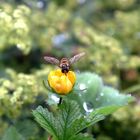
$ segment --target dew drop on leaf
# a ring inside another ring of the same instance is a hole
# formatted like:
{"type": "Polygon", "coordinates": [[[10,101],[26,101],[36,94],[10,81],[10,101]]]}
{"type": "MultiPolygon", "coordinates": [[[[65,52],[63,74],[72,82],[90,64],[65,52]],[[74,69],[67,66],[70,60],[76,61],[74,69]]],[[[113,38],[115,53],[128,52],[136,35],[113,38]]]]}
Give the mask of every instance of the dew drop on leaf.
{"type": "Polygon", "coordinates": [[[96,101],[99,101],[99,98],[97,96],[96,101]]]}
{"type": "Polygon", "coordinates": [[[129,97],[131,97],[131,94],[126,95],[129,97]]]}
{"type": "Polygon", "coordinates": [[[104,96],[104,93],[99,94],[102,96],[104,96]]]}
{"type": "Polygon", "coordinates": [[[85,90],[86,89],[86,85],[82,83],[79,85],[80,90],[85,90]]]}
{"type": "Polygon", "coordinates": [[[60,101],[59,97],[55,96],[57,95],[52,94],[50,97],[54,102],[59,103],[59,99],[60,101]]]}
{"type": "Polygon", "coordinates": [[[75,70],[77,74],[80,74],[80,70],[76,69],[78,70],[75,70]]]}
{"type": "Polygon", "coordinates": [[[85,89],[81,91],[83,91],[83,93],[85,93],[87,92],[87,89],[85,89]]]}
{"type": "Polygon", "coordinates": [[[84,110],[88,113],[92,112],[93,110],[93,105],[91,103],[85,102],[84,101],[83,106],[84,110]]]}
{"type": "Polygon", "coordinates": [[[89,79],[87,83],[89,84],[93,81],[90,80],[89,79]]]}

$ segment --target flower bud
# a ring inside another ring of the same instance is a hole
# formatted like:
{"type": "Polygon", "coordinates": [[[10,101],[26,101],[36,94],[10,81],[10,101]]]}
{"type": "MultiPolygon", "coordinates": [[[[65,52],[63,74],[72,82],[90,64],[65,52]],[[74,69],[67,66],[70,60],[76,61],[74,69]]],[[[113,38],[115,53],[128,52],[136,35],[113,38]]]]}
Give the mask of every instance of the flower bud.
{"type": "Polygon", "coordinates": [[[74,85],[76,78],[75,73],[72,71],[70,71],[67,73],[66,74],[61,72],[61,69],[56,69],[58,70],[51,71],[48,76],[48,78],[49,86],[57,93],[63,95],[68,94],[72,89],[74,85]]]}

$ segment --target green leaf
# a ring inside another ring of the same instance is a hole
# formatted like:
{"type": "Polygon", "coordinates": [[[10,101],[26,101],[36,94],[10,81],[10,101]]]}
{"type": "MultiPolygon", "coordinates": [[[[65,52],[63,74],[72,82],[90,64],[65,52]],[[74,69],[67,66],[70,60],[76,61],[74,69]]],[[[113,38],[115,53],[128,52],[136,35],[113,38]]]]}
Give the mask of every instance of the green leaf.
{"type": "Polygon", "coordinates": [[[123,105],[127,105],[130,99],[132,98],[131,95],[120,94],[118,90],[112,88],[107,86],[103,86],[105,87],[103,88],[101,93],[100,93],[96,99],[97,99],[98,97],[98,101],[96,100],[96,104],[97,108],[98,106],[102,107],[100,106],[116,105],[122,106],[123,105]]]}
{"type": "Polygon", "coordinates": [[[101,120],[103,120],[105,118],[103,113],[98,112],[94,114],[89,115],[91,114],[89,114],[85,115],[80,118],[76,120],[75,121],[72,125],[71,127],[71,131],[74,135],[74,132],[76,134],[83,130],[84,129],[90,126],[91,125],[92,125],[100,121],[101,120]]]}
{"type": "Polygon", "coordinates": [[[12,126],[8,129],[7,130],[4,135],[2,140],[26,140],[22,137],[23,136],[19,134],[16,129],[12,126]]]}
{"type": "MultiPolygon", "coordinates": [[[[79,87],[80,88],[81,88],[85,86],[86,90],[84,90],[88,93],[92,91],[94,94],[92,94],[92,98],[95,98],[96,96],[96,94],[100,93],[103,87],[103,83],[101,77],[100,78],[97,74],[86,72],[85,73],[81,73],[77,75],[77,80],[79,87]]],[[[89,97],[88,95],[87,98],[89,97]]]]}
{"type": "Polygon", "coordinates": [[[91,136],[83,134],[80,133],[80,134],[74,136],[69,140],[94,140],[91,136]]]}
{"type": "Polygon", "coordinates": [[[119,91],[111,87],[105,86],[104,86],[101,78],[97,75],[93,73],[91,73],[85,72],[87,73],[83,73],[77,74],[77,83],[75,86],[73,91],[66,98],[74,100],[79,103],[80,107],[84,109],[85,110],[84,106],[83,106],[85,102],[87,104],[87,108],[91,109],[95,109],[107,106],[119,106],[127,105],[128,102],[132,100],[133,100],[133,96],[132,98],[131,95],[120,94],[119,91]],[[84,89],[85,87],[85,91],[84,89]],[[77,90],[78,89],[80,90],[77,90]]]}
{"type": "MultiPolygon", "coordinates": [[[[60,139],[64,140],[62,139],[65,139],[66,140],[70,138],[75,132],[74,132],[72,127],[76,120],[78,120],[82,118],[82,115],[80,111],[79,107],[76,102],[70,101],[72,102],[67,102],[65,101],[60,107],[60,112],[59,110],[57,118],[59,125],[60,123],[59,128],[60,132],[61,132],[64,134],[60,136],[60,139]]],[[[82,120],[83,122],[83,119],[82,120]]]]}
{"type": "Polygon", "coordinates": [[[78,134],[80,131],[89,126],[105,118],[104,117],[102,114],[97,113],[91,116],[87,115],[86,116],[81,113],[80,110],[80,109],[77,103],[73,101],[69,101],[65,100],[60,106],[59,110],[54,114],[53,114],[46,109],[45,109],[40,106],[35,110],[33,111],[33,115],[34,115],[37,122],[52,135],[54,140],[70,140],[73,136],[78,134]]]}
{"type": "Polygon", "coordinates": [[[33,111],[33,115],[34,115],[37,122],[45,129],[46,129],[56,140],[59,135],[58,128],[57,130],[57,125],[55,121],[55,119],[52,113],[48,111],[49,110],[42,108],[44,107],[39,106],[36,110],[33,111]]]}
{"type": "Polygon", "coordinates": [[[89,114],[89,117],[92,118],[97,115],[99,114],[104,116],[108,115],[112,113],[121,107],[122,106],[104,106],[106,107],[101,107],[93,111],[89,114]]]}

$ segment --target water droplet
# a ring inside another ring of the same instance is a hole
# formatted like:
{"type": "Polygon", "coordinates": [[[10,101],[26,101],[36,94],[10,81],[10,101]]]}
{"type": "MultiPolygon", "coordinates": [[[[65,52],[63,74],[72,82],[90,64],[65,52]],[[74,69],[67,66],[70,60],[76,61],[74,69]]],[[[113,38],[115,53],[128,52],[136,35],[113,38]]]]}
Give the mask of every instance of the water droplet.
{"type": "Polygon", "coordinates": [[[50,97],[51,97],[51,99],[57,103],[59,103],[59,99],[60,100],[58,96],[57,98],[57,96],[52,94],[50,97]]]}
{"type": "Polygon", "coordinates": [[[80,90],[85,90],[86,89],[86,85],[82,83],[79,85],[80,90]]]}
{"type": "Polygon", "coordinates": [[[104,96],[104,93],[99,94],[102,96],[104,96]]]}
{"type": "Polygon", "coordinates": [[[78,74],[80,74],[80,70],[79,71],[78,69],[74,71],[78,74]]]}
{"type": "Polygon", "coordinates": [[[93,105],[92,104],[87,102],[88,103],[84,102],[83,105],[84,110],[88,113],[92,112],[93,110],[93,105]]]}
{"type": "Polygon", "coordinates": [[[96,101],[99,101],[99,98],[97,96],[96,101]]]}
{"type": "Polygon", "coordinates": [[[91,82],[91,80],[87,80],[89,81],[86,83],[90,84],[91,82]]]}
{"type": "Polygon", "coordinates": [[[114,95],[119,96],[119,94],[117,93],[114,95]]]}
{"type": "Polygon", "coordinates": [[[84,89],[83,92],[86,93],[87,91],[87,89],[84,89]]]}
{"type": "Polygon", "coordinates": [[[129,94],[126,96],[130,97],[133,95],[129,94]]]}

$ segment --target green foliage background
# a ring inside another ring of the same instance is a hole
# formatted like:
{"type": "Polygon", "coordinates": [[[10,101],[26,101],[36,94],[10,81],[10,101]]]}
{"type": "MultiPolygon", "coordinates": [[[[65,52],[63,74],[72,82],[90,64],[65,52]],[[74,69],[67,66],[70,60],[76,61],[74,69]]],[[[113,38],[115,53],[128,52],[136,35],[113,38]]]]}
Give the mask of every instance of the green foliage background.
{"type": "Polygon", "coordinates": [[[86,57],[82,59],[82,62],[79,62],[72,68],[78,71],[87,71],[94,72],[102,76],[105,83],[114,87],[118,88],[122,91],[131,93],[138,98],[137,99],[136,103],[113,114],[107,121],[103,121],[92,128],[89,131],[94,134],[97,140],[132,140],[140,138],[140,112],[139,105],[140,83],[140,25],[140,0],[118,0],[114,1],[110,0],[87,0],[83,1],[73,0],[68,0],[58,1],[60,0],[48,1],[46,0],[42,1],[14,0],[7,0],[6,2],[3,0],[0,3],[0,127],[0,138],[9,126],[14,124],[17,130],[12,129],[7,131],[15,131],[12,133],[16,133],[20,132],[26,139],[33,140],[39,140],[41,135],[43,140],[47,135],[33,120],[30,110],[35,109],[40,104],[44,105],[44,99],[47,99],[47,92],[42,85],[42,79],[47,79],[47,75],[50,70],[55,68],[55,66],[46,65],[43,60],[44,55],[56,56],[58,58],[65,56],[69,57],[77,53],[82,51],[86,52],[86,57]],[[129,138],[125,135],[129,133],[129,138]]]}

